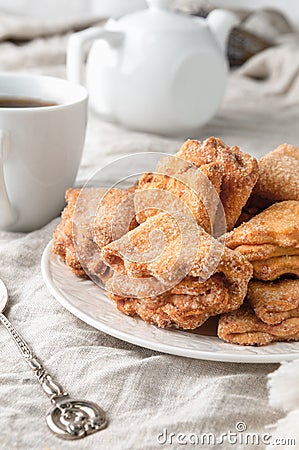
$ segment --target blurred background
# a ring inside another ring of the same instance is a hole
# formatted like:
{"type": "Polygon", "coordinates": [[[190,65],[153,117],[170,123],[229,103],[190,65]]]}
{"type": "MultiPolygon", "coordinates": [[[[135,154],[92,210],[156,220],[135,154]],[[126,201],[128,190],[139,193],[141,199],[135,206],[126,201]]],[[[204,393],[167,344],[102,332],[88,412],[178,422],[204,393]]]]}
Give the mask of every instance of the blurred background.
{"type": "MultiPolygon", "coordinates": [[[[68,19],[81,19],[84,17],[90,17],[94,15],[100,17],[106,17],[112,15],[121,15],[146,6],[146,0],[13,0],[0,0],[0,7],[3,12],[51,20],[67,18],[68,19]]],[[[180,0],[176,1],[177,7],[193,9],[199,6],[210,8],[216,7],[231,8],[246,10],[254,10],[264,8],[268,8],[277,10],[283,13],[295,26],[299,27],[299,3],[293,0],[209,0],[205,1],[201,0],[194,0],[190,1],[186,0],[180,0]]]]}
{"type": "MultiPolygon", "coordinates": [[[[117,17],[146,7],[146,0],[13,0],[0,0],[0,39],[4,45],[0,54],[0,69],[7,70],[23,67],[31,67],[56,63],[61,64],[65,59],[65,51],[66,39],[71,32],[83,29],[95,24],[100,24],[109,17],[117,17]],[[42,57],[43,50],[50,46],[50,51],[42,57]],[[30,52],[30,58],[27,51],[27,47],[30,52]],[[23,58],[19,53],[23,51],[23,58]],[[33,44],[33,39],[38,39],[33,44]]],[[[273,45],[278,44],[299,30],[299,3],[291,0],[230,0],[175,0],[174,8],[191,15],[206,16],[208,12],[217,7],[230,9],[237,13],[241,19],[241,23],[232,33],[229,43],[228,52],[231,66],[238,66],[255,54],[273,45]]]]}
{"type": "MultiPolygon", "coordinates": [[[[229,143],[236,144],[234,136],[238,136],[237,143],[245,149],[259,157],[282,142],[289,142],[296,145],[299,141],[298,127],[299,111],[299,2],[289,0],[174,0],[174,8],[186,14],[205,17],[216,7],[226,8],[236,12],[240,19],[239,25],[232,30],[229,38],[227,51],[231,72],[224,100],[216,116],[198,132],[198,137],[202,138],[211,135],[219,135],[229,143]]],[[[116,17],[146,7],[146,0],[0,0],[0,71],[21,71],[66,77],[66,50],[69,37],[72,33],[97,24],[102,24],[110,17],[116,17]]],[[[99,122],[90,120],[89,127],[94,129],[86,135],[89,146],[104,148],[115,133],[122,134],[122,129],[103,125],[102,138],[94,132],[100,127],[99,122]]],[[[140,141],[144,150],[151,150],[154,146],[153,140],[148,140],[135,134],[131,144],[132,150],[140,148],[140,141]]],[[[109,146],[116,155],[119,140],[109,146]]],[[[161,151],[169,145],[159,140],[161,151]]]]}

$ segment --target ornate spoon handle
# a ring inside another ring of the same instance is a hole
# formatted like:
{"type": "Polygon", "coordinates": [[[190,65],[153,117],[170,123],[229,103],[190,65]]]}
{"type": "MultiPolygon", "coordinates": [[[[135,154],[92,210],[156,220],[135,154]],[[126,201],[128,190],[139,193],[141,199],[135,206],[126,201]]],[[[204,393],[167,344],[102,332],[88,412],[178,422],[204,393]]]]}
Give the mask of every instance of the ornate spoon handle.
{"type": "Polygon", "coordinates": [[[48,413],[46,418],[49,428],[59,437],[72,440],[81,438],[98,431],[106,427],[107,421],[105,413],[99,406],[92,402],[81,400],[72,400],[68,394],[59,383],[55,382],[45,369],[42,364],[35,356],[32,350],[6,317],[0,312],[0,321],[8,331],[14,340],[23,357],[29,366],[33,371],[38,381],[54,406],[48,413]]]}

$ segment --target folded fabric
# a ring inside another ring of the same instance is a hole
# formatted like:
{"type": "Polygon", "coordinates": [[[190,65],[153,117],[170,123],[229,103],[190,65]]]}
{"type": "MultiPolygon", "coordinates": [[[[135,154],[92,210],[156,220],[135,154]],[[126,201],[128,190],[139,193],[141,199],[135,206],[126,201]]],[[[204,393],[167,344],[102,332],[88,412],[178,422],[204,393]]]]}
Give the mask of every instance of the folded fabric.
{"type": "Polygon", "coordinates": [[[212,137],[202,142],[194,140],[187,140],[176,155],[177,157],[193,163],[198,167],[214,162],[220,165],[223,170],[223,178],[220,196],[226,216],[227,230],[231,230],[234,226],[241,213],[242,208],[246,203],[257,180],[258,176],[258,165],[256,159],[248,154],[242,152],[237,146],[229,147],[222,140],[212,137]]]}
{"type": "Polygon", "coordinates": [[[226,245],[232,249],[236,249],[251,261],[259,261],[281,256],[294,256],[299,255],[299,201],[283,201],[285,202],[276,203],[268,208],[264,211],[232,231],[226,235],[226,245]]]}
{"type": "Polygon", "coordinates": [[[68,14],[68,16],[52,18],[45,14],[43,18],[33,17],[33,15],[11,14],[0,11],[0,40],[7,40],[11,39],[20,40],[29,40],[43,36],[57,35],[71,31],[83,29],[100,22],[99,16],[88,14],[87,13],[83,15],[68,14]]]}
{"type": "Polygon", "coordinates": [[[269,396],[269,402],[272,407],[276,409],[281,409],[287,412],[298,409],[299,411],[299,387],[298,383],[299,363],[299,359],[289,362],[284,361],[275,372],[270,373],[268,378],[269,396]]]}
{"type": "Polygon", "coordinates": [[[299,387],[298,382],[299,360],[288,362],[283,362],[278,369],[268,375],[269,400],[269,404],[277,410],[282,410],[288,413],[286,416],[280,419],[274,424],[269,427],[271,434],[275,438],[277,438],[277,442],[281,442],[281,439],[284,439],[291,444],[285,448],[297,448],[296,443],[299,443],[299,430],[298,426],[299,416],[299,387]]]}
{"type": "Polygon", "coordinates": [[[231,343],[242,345],[253,345],[262,346],[277,341],[286,341],[299,340],[299,318],[290,318],[283,321],[279,324],[273,325],[266,324],[257,317],[251,307],[247,304],[243,304],[238,310],[227,314],[224,314],[220,317],[218,327],[218,336],[225,341],[231,343]]]}
{"type": "Polygon", "coordinates": [[[248,300],[257,317],[267,324],[275,325],[280,323],[289,318],[299,318],[299,280],[283,279],[272,282],[266,282],[253,280],[249,283],[247,295],[248,300]]]}

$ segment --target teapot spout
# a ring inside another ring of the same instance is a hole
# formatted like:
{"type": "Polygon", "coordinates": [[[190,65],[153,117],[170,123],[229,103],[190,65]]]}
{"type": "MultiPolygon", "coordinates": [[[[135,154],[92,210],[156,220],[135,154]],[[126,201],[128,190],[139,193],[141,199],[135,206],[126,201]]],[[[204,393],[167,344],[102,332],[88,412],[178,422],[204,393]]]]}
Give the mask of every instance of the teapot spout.
{"type": "Polygon", "coordinates": [[[226,51],[230,32],[234,26],[236,26],[240,21],[237,15],[232,12],[225,10],[219,9],[215,9],[209,14],[207,19],[209,27],[214,35],[216,40],[224,53],[226,51]]]}

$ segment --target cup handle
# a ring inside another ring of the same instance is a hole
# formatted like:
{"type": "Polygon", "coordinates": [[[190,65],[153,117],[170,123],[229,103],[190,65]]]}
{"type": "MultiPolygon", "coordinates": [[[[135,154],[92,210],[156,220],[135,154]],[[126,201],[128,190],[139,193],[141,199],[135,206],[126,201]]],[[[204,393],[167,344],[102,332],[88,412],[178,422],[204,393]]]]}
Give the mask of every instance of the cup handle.
{"type": "Polygon", "coordinates": [[[116,47],[120,44],[123,39],[124,35],[122,32],[114,31],[110,31],[102,27],[93,27],[74,34],[70,36],[68,43],[67,56],[67,77],[69,81],[77,83],[82,85],[82,68],[84,61],[84,48],[87,43],[92,41],[96,39],[103,39],[107,41],[110,45],[116,47]]]}
{"type": "Polygon", "coordinates": [[[0,228],[4,228],[8,227],[12,225],[16,222],[17,218],[17,214],[15,209],[12,205],[9,199],[6,186],[4,175],[4,164],[5,158],[8,148],[8,137],[7,133],[0,129],[0,228]]]}

